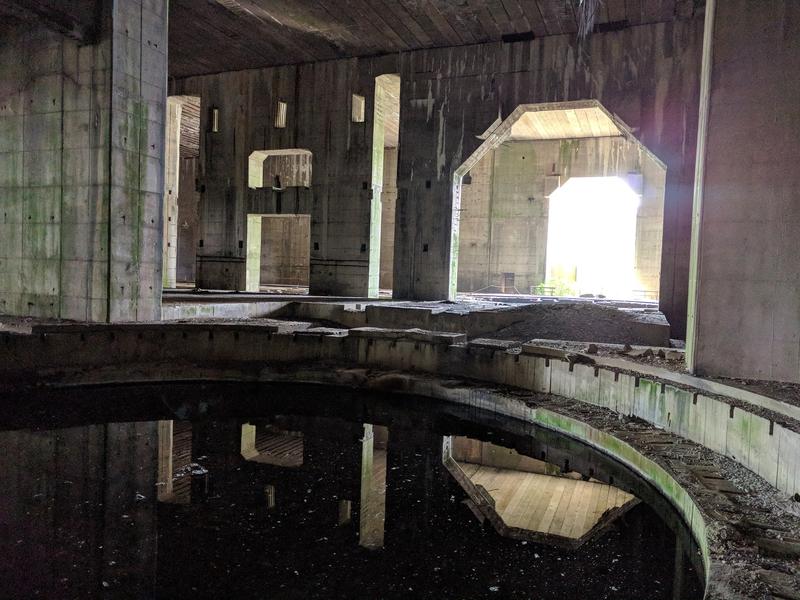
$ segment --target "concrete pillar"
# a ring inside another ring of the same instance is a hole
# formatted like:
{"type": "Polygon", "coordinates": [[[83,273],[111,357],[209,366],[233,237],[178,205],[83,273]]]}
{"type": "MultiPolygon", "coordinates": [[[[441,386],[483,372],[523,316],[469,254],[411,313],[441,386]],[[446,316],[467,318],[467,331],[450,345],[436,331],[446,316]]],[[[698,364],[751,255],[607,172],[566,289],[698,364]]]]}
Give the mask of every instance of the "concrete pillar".
{"type": "Polygon", "coordinates": [[[105,0],[98,2],[99,36],[79,42],[38,25],[18,24],[0,39],[0,58],[3,86],[11,91],[0,104],[0,313],[92,321],[152,320],[160,318],[163,169],[167,43],[167,0],[114,2],[105,0]]]}
{"type": "Polygon", "coordinates": [[[800,174],[795,163],[800,152],[800,117],[796,108],[800,84],[793,75],[800,60],[800,49],[795,28],[800,19],[800,4],[789,0],[767,0],[757,3],[735,0],[707,4],[701,120],[698,145],[698,167],[695,200],[687,362],[694,373],[796,382],[800,381],[800,228],[800,174]]]}
{"type": "Polygon", "coordinates": [[[376,478],[378,471],[382,470],[385,477],[386,467],[386,457],[384,453],[377,457],[374,452],[375,440],[373,425],[364,423],[364,435],[362,441],[361,481],[359,537],[359,546],[372,549],[382,548],[384,544],[384,532],[386,501],[386,492],[384,485],[382,490],[376,483],[376,478]]]}
{"type": "Polygon", "coordinates": [[[178,232],[178,204],[180,181],[180,141],[182,104],[177,98],[167,98],[167,121],[165,131],[165,166],[163,224],[163,288],[175,288],[177,284],[177,254],[178,232]]]}
{"type": "Polygon", "coordinates": [[[248,423],[242,424],[241,435],[241,441],[240,452],[243,458],[250,459],[260,454],[256,448],[256,426],[248,423]]]}

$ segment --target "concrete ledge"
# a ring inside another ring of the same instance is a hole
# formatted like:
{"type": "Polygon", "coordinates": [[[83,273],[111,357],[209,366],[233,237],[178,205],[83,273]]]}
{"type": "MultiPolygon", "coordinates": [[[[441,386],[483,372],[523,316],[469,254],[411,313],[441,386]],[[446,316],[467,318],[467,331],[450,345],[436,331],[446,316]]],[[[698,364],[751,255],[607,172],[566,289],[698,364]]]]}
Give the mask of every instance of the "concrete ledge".
{"type": "Polygon", "coordinates": [[[365,328],[356,328],[349,330],[349,335],[356,338],[373,339],[410,340],[429,343],[439,345],[448,345],[466,343],[466,335],[462,334],[436,331],[428,331],[420,329],[386,329],[363,327],[365,328]]]}
{"type": "Polygon", "coordinates": [[[195,302],[187,301],[164,303],[162,307],[162,321],[173,321],[185,319],[220,318],[236,319],[266,317],[285,307],[289,302],[273,301],[266,302],[253,300],[255,301],[231,302],[195,302]]]}
{"type": "Polygon", "coordinates": [[[555,394],[639,418],[734,459],[788,494],[800,493],[800,422],[794,418],[794,408],[760,396],[756,404],[710,394],[698,388],[673,384],[674,373],[666,371],[650,375],[630,361],[608,364],[561,351],[524,346],[521,353],[517,349],[505,350],[483,341],[466,345],[463,334],[359,328],[347,332],[326,330],[288,335],[276,334],[276,328],[253,324],[167,323],[101,325],[63,325],[34,327],[32,335],[0,334],[0,387],[10,387],[34,381],[51,380],[54,372],[77,376],[83,373],[92,373],[109,364],[138,363],[143,356],[154,362],[190,359],[204,363],[280,363],[315,360],[388,369],[409,370],[484,381],[538,392],[555,394]]]}
{"type": "MultiPolygon", "coordinates": [[[[435,303],[428,305],[365,301],[363,305],[359,303],[348,305],[337,303],[305,302],[293,302],[273,315],[296,320],[326,320],[348,328],[365,326],[392,329],[419,328],[429,330],[463,333],[472,338],[487,336],[504,328],[532,320],[541,319],[567,323],[572,316],[551,311],[555,305],[564,308],[584,305],[591,310],[591,305],[585,303],[565,301],[554,303],[541,302],[529,304],[477,310],[464,304],[454,305],[435,303]],[[364,306],[363,311],[356,308],[364,306]]],[[[647,314],[607,306],[608,317],[615,321],[632,336],[629,342],[653,346],[669,346],[669,326],[662,314],[660,321],[647,314]]],[[[581,315],[586,322],[591,322],[591,314],[581,315]]]]}

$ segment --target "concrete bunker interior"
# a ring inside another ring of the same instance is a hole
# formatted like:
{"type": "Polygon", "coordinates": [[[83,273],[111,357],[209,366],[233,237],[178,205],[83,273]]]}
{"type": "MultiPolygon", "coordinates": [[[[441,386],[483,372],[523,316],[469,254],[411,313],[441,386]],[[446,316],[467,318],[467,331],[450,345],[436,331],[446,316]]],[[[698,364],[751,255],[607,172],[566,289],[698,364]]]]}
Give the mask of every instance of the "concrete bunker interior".
{"type": "Polygon", "coordinates": [[[0,597],[186,596],[193,585],[215,596],[337,597],[540,597],[800,598],[800,262],[796,261],[800,200],[796,77],[800,7],[787,0],[658,0],[472,0],[468,2],[165,0],[0,1],[0,439],[2,467],[0,597]]]}

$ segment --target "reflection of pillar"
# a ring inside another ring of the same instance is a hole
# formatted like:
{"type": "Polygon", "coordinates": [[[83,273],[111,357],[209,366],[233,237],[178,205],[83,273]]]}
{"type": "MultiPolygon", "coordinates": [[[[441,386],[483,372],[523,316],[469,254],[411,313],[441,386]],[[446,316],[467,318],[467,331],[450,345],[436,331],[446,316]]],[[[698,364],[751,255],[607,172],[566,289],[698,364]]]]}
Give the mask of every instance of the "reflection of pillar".
{"type": "MultiPolygon", "coordinates": [[[[361,440],[364,434],[363,426],[344,422],[337,419],[315,418],[306,426],[302,427],[304,435],[304,457],[303,470],[311,474],[311,482],[307,487],[317,497],[330,498],[333,502],[325,502],[309,519],[318,519],[320,524],[340,523],[339,500],[349,500],[352,507],[360,496],[361,485],[360,476],[363,448],[361,440]]],[[[360,514],[357,518],[360,524],[360,514]]]]}
{"type": "Polygon", "coordinates": [[[219,495],[227,493],[226,487],[231,479],[235,479],[240,471],[244,460],[242,456],[243,430],[241,423],[233,420],[207,421],[193,423],[192,448],[193,460],[201,464],[193,466],[191,480],[192,492],[191,503],[203,502],[210,494],[219,495]]]}
{"type": "Polygon", "coordinates": [[[156,485],[158,450],[158,424],[154,422],[138,423],[110,424],[106,426],[105,478],[103,538],[103,567],[102,580],[112,592],[130,597],[150,597],[154,596],[157,539],[156,530],[156,485]]]}
{"type": "Polygon", "coordinates": [[[131,423],[90,426],[44,432],[8,432],[0,435],[0,530],[14,534],[0,536],[0,597],[33,597],[39,595],[68,598],[94,597],[100,589],[113,596],[150,597],[155,596],[156,532],[156,478],[158,470],[158,432],[156,423],[131,423]]]}
{"type": "Polygon", "coordinates": [[[242,457],[248,460],[260,454],[256,448],[256,426],[246,423],[242,425],[241,432],[241,439],[240,450],[242,457]]]}
{"type": "Polygon", "coordinates": [[[384,543],[384,527],[386,496],[385,480],[386,466],[386,455],[384,451],[376,451],[374,430],[372,424],[364,424],[364,434],[362,442],[361,485],[359,545],[368,548],[382,548],[384,543]]]}
{"type": "Polygon", "coordinates": [[[685,549],[679,535],[676,536],[675,553],[675,560],[673,586],[673,600],[680,600],[684,597],[685,579],[686,568],[685,557],[685,549]]]}
{"type": "Polygon", "coordinates": [[[402,537],[435,536],[437,532],[446,530],[446,524],[438,522],[449,512],[443,508],[450,498],[450,477],[443,464],[443,437],[421,427],[416,429],[390,428],[390,443],[387,450],[386,521],[386,543],[390,545],[402,537]]]}
{"type": "Polygon", "coordinates": [[[171,497],[173,493],[173,421],[160,421],[158,424],[158,475],[157,482],[158,488],[157,497],[159,501],[168,501],[171,497]]]}

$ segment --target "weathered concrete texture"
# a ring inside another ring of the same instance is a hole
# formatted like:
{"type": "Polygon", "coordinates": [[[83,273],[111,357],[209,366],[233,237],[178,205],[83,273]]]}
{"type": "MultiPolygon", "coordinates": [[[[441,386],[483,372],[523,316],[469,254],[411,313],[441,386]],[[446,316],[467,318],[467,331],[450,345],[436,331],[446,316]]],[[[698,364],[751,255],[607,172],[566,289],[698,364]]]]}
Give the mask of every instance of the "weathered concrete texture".
{"type": "Polygon", "coordinates": [[[196,188],[195,177],[197,166],[197,158],[181,158],[180,163],[178,207],[177,272],[176,278],[178,282],[195,282],[195,263],[199,240],[199,194],[196,188]]]}
{"type": "Polygon", "coordinates": [[[683,332],[691,218],[691,186],[694,175],[694,152],[697,116],[702,22],[692,21],[630,28],[620,32],[594,35],[582,49],[571,36],[552,37],[525,43],[465,47],[401,54],[402,108],[394,290],[397,298],[434,299],[447,297],[450,263],[452,173],[482,143],[478,138],[499,116],[507,116],[518,104],[588,99],[595,98],[637,131],[638,139],[667,165],[667,172],[661,280],[662,309],[676,328],[676,336],[683,332]]]}
{"type": "Polygon", "coordinates": [[[260,285],[281,284],[285,285],[308,286],[309,281],[310,240],[310,215],[267,215],[262,217],[260,285]]]}
{"type": "Polygon", "coordinates": [[[471,183],[462,186],[458,268],[458,289],[465,292],[503,286],[503,273],[514,273],[514,286],[522,293],[530,293],[530,288],[546,282],[546,257],[548,237],[549,193],[572,177],[599,177],[618,176],[637,182],[635,192],[642,197],[637,216],[635,279],[638,291],[648,291],[650,300],[658,296],[663,216],[665,175],[662,167],[634,141],[621,137],[605,137],[569,140],[508,142],[485,156],[470,172],[471,183]]]}
{"type": "Polygon", "coordinates": [[[169,98],[167,102],[167,121],[165,131],[163,223],[163,245],[162,249],[163,263],[163,288],[175,288],[177,283],[178,207],[178,200],[180,192],[180,145],[182,104],[177,98],[169,98]]]}
{"type": "Polygon", "coordinates": [[[102,26],[97,44],[79,46],[76,41],[35,26],[19,25],[0,39],[0,61],[4,70],[0,103],[0,193],[3,211],[0,223],[0,313],[96,321],[145,320],[158,318],[160,309],[163,170],[166,70],[166,1],[113,3],[109,0],[100,4],[102,26]]]}
{"type": "Polygon", "coordinates": [[[710,105],[705,163],[705,183],[698,199],[700,214],[694,320],[693,368],[701,374],[800,382],[800,201],[800,174],[795,163],[800,149],[800,115],[796,107],[800,82],[795,75],[800,59],[800,43],[795,31],[800,18],[800,4],[791,1],[773,0],[755,4],[741,0],[717,3],[712,51],[710,105]]]}
{"type": "Polygon", "coordinates": [[[284,318],[300,320],[322,320],[348,328],[367,326],[398,329],[420,328],[439,332],[461,332],[472,338],[484,336],[520,342],[538,338],[642,344],[663,347],[669,345],[669,327],[662,315],[623,310],[614,307],[577,302],[542,303],[501,307],[493,309],[481,309],[467,305],[396,303],[385,302],[360,305],[314,302],[292,302],[279,312],[269,315],[275,318],[284,318]]]}
{"type": "Polygon", "coordinates": [[[369,270],[372,195],[371,184],[375,76],[391,73],[401,73],[401,116],[393,288],[398,299],[446,299],[449,288],[452,173],[481,142],[477,138],[501,115],[508,115],[518,104],[595,98],[637,130],[638,139],[667,164],[661,291],[662,306],[679,336],[683,333],[691,218],[691,184],[693,180],[702,22],[692,20],[633,27],[620,32],[596,34],[580,49],[573,35],[554,36],[530,42],[492,44],[409,52],[378,58],[353,59],[179,79],[172,92],[202,96],[200,181],[203,191],[202,238],[210,254],[245,256],[246,217],[253,192],[246,189],[248,156],[257,149],[304,148],[313,152],[311,293],[367,296],[369,270]],[[366,97],[366,122],[352,123],[352,93],[366,97]],[[287,128],[274,127],[277,101],[289,101],[287,128]],[[209,133],[209,107],[220,108],[220,133],[209,133]]]}

